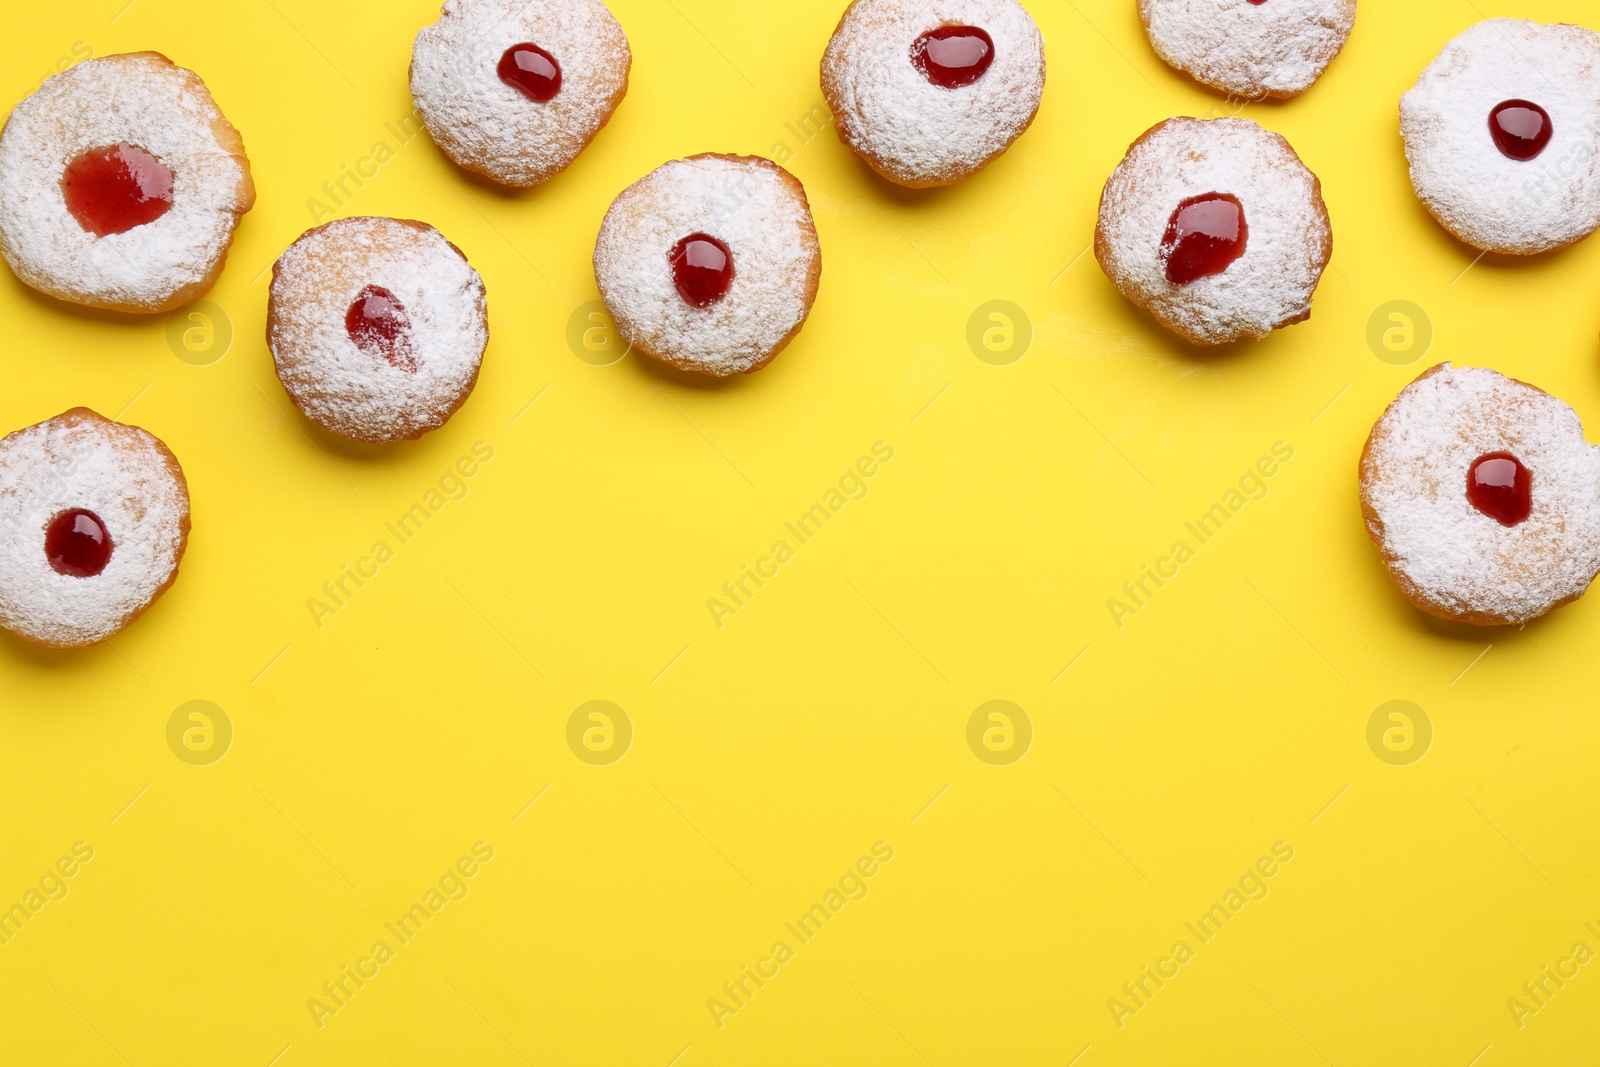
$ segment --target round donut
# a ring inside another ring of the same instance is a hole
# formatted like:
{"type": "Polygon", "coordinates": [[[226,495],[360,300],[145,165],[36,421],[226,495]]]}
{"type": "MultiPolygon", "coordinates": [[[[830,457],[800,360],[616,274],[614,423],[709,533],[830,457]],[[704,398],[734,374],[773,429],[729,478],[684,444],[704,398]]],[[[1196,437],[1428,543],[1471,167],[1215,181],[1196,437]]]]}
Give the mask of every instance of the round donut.
{"type": "Polygon", "coordinates": [[[622,27],[600,0],[446,0],[439,21],[418,32],[414,47],[409,81],[414,103],[435,142],[457,165],[510,187],[530,187],[543,183],[567,167],[605,126],[627,91],[632,52],[622,27]]]}
{"type": "Polygon", "coordinates": [[[1580,597],[1600,571],[1600,452],[1586,441],[1579,418],[1570,406],[1543,391],[1490,370],[1443,364],[1430,369],[1401,392],[1373,427],[1360,461],[1360,501],[1367,528],[1398,588],[1417,608],[1440,617],[1478,625],[1519,624],[1580,597]]]}
{"type": "Polygon", "coordinates": [[[916,189],[954,184],[976,173],[1009,148],[1034,121],[1044,88],[1046,69],[1042,36],[1031,15],[1015,0],[854,0],[842,17],[821,61],[821,84],[841,141],[887,180],[916,189]]]}
{"type": "Polygon", "coordinates": [[[0,439],[0,626],[36,644],[59,649],[87,647],[110,638],[143,613],[175,580],[191,528],[187,483],[177,459],[161,441],[142,429],[111,421],[86,408],[76,408],[0,439]]]}
{"type": "Polygon", "coordinates": [[[1294,97],[1311,87],[1345,45],[1355,22],[1356,0],[1138,0],[1139,15],[1154,50],[1169,65],[1211,88],[1252,99],[1294,97]]]}
{"type": "Polygon", "coordinates": [[[1122,294],[1193,345],[1210,345],[1265,337],[1275,329],[1310,318],[1311,298],[1332,251],[1331,227],[1318,182],[1284,138],[1248,120],[1233,118],[1202,120],[1180,117],[1161,122],[1135,141],[1103,189],[1095,237],[1095,255],[1102,268],[1122,294]]]}
{"type": "Polygon", "coordinates": [[[365,442],[386,442],[416,438],[444,424],[459,408],[475,386],[489,334],[484,283],[461,252],[434,228],[418,221],[352,216],[308,231],[284,252],[273,268],[266,335],[278,376],[292,400],[307,417],[333,433],[365,442]]]}
{"type": "Polygon", "coordinates": [[[0,135],[0,251],[20,281],[63,301],[127,313],[160,313],[191,302],[209,291],[222,271],[239,218],[254,205],[255,192],[241,137],[219,110],[201,78],[153,51],[89,59],[51,78],[15,108],[0,135]]]}
{"type": "Polygon", "coordinates": [[[803,327],[819,288],[821,265],[820,247],[803,185],[783,168],[765,158],[707,154],[669,162],[625,189],[612,204],[601,226],[593,259],[597,285],[622,337],[640,352],[681,369],[719,377],[758,370],[784,349],[803,327]]]}
{"type": "Polygon", "coordinates": [[[1583,27],[1498,18],[1476,24],[1449,42],[1400,101],[1400,129],[1416,195],[1441,225],[1467,244],[1489,252],[1523,255],[1539,253],[1572,244],[1600,228],[1600,59],[1600,35],[1583,27]]]}

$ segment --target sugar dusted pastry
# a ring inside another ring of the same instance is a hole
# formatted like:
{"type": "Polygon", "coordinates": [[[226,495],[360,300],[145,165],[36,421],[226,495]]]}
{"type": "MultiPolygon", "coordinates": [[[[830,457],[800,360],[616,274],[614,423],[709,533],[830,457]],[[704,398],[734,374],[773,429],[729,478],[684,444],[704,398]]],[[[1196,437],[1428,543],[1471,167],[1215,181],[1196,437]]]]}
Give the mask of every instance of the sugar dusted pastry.
{"type": "Polygon", "coordinates": [[[1572,244],[1600,228],[1600,66],[1600,34],[1583,27],[1498,18],[1476,24],[1449,42],[1400,101],[1400,127],[1415,193],[1441,225],[1467,244],[1486,251],[1527,256],[1572,244]]]}
{"type": "Polygon", "coordinates": [[[604,219],[593,258],[598,287],[621,335],[638,351],[682,369],[719,377],[758,370],[785,348],[803,327],[819,289],[821,266],[820,248],[803,185],[777,164],[759,157],[702,155],[667,163],[620,193],[604,219]]]}
{"type": "Polygon", "coordinates": [[[305,233],[274,265],[269,301],[268,340],[280,381],[302,413],[331,432],[365,442],[385,442],[416,438],[442,425],[460,408],[474,387],[489,336],[484,283],[459,250],[431,226],[415,221],[370,217],[340,219],[305,233]]]}
{"type": "Polygon", "coordinates": [[[456,164],[510,187],[528,187],[543,183],[567,167],[605,126],[627,91],[632,56],[625,32],[601,0],[446,0],[439,21],[423,29],[416,38],[409,78],[414,102],[435,142],[456,164]]]}
{"type": "Polygon", "coordinates": [[[190,530],[189,494],[179,461],[161,441],[142,429],[108,420],[86,408],[77,408],[0,440],[0,625],[34,644],[61,649],[86,647],[111,638],[149,608],[174,583],[190,530]]]}
{"type": "Polygon", "coordinates": [[[1360,462],[1360,500],[1367,527],[1400,591],[1420,609],[1440,617],[1480,625],[1524,623],[1582,596],[1600,570],[1600,451],[1586,441],[1578,415],[1569,405],[1538,389],[1490,370],[1444,364],[1434,367],[1404,389],[1375,424],[1360,462]]]}
{"type": "Polygon", "coordinates": [[[1305,91],[1320,77],[1348,40],[1356,17],[1356,0],[1138,0],[1139,15],[1155,52],[1171,66],[1218,91],[1252,99],[1293,97],[1305,91]]]}
{"type": "Polygon", "coordinates": [[[1331,227],[1318,182],[1285,139],[1248,120],[1175,118],[1158,124],[1136,140],[1103,189],[1094,248],[1099,264],[1121,293],[1191,344],[1210,345],[1261,337],[1310,317],[1312,296],[1332,253],[1331,227]]]}
{"type": "Polygon", "coordinates": [[[944,186],[969,178],[1009,148],[1027,130],[1038,110],[1046,74],[1043,40],[1033,17],[1015,0],[855,0],[846,11],[828,46],[821,64],[821,83],[841,140],[887,180],[910,187],[944,186]]]}
{"type": "Polygon", "coordinates": [[[191,302],[209,291],[221,272],[239,219],[254,203],[255,191],[240,135],[221,113],[200,77],[153,51],[88,59],[51,78],[15,108],[0,135],[0,252],[22,282],[61,300],[120,312],[157,314],[191,302]]]}

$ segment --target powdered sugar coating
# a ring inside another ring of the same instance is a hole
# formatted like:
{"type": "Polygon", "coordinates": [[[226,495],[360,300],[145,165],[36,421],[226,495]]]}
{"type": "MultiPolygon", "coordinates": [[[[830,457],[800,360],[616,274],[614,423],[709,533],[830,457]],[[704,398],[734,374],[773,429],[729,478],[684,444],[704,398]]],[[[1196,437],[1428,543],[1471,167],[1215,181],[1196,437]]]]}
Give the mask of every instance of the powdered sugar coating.
{"type": "Polygon", "coordinates": [[[187,485],[176,459],[158,439],[140,428],[112,422],[83,407],[11,434],[0,442],[0,625],[35,643],[57,648],[81,648],[110,638],[145,610],[174,581],[190,527],[187,485]],[[85,579],[55,572],[45,551],[46,530],[55,515],[78,507],[94,512],[103,522],[115,547],[103,572],[85,579]]]}
{"type": "Polygon", "coordinates": [[[1499,253],[1533,254],[1572,244],[1600,228],[1600,34],[1582,27],[1499,18],[1479,23],[1450,41],[1400,101],[1400,126],[1414,187],[1420,200],[1447,230],[1474,247],[1499,253]],[[1526,99],[1540,105],[1550,116],[1552,136],[1544,150],[1533,160],[1517,161],[1502,154],[1492,139],[1488,118],[1493,107],[1512,99],[1526,99]]]}
{"type": "Polygon", "coordinates": [[[1108,180],[1101,199],[1095,244],[1096,258],[1121,293],[1193,344],[1206,345],[1263,337],[1278,328],[1310,317],[1312,295],[1332,253],[1332,234],[1318,179],[1307,169],[1285,139],[1248,120],[1232,118],[1201,120],[1179,117],[1158,124],[1136,141],[1108,180]],[[1168,281],[1161,244],[1173,212],[1183,200],[1210,193],[1230,194],[1241,202],[1248,234],[1245,252],[1222,272],[1179,286],[1168,281]]]}
{"type": "Polygon", "coordinates": [[[1356,0],[1268,0],[1263,4],[1244,0],[1139,0],[1139,13],[1154,50],[1164,61],[1214,89],[1251,98],[1296,96],[1310,87],[1343,48],[1355,23],[1356,0]]]}
{"type": "Polygon", "coordinates": [[[842,141],[888,180],[913,188],[954,184],[981,169],[1008,148],[1029,127],[1040,105],[1045,79],[1043,40],[1035,21],[1016,0],[856,0],[847,9],[826,50],[821,66],[822,86],[842,141]],[[985,30],[995,43],[991,66],[976,82],[955,90],[932,84],[912,63],[912,45],[922,34],[945,25],[969,25],[985,30]]]}
{"type": "Polygon", "coordinates": [[[241,141],[197,76],[153,52],[89,59],[50,79],[15,108],[0,135],[0,251],[22,282],[61,299],[100,308],[145,313],[167,311],[203,296],[220,273],[238,220],[254,203],[254,190],[241,141]],[[61,186],[65,167],[84,152],[126,142],[141,147],[173,172],[172,207],[158,219],[119,234],[98,237],[86,230],[69,211],[61,186]]]}
{"type": "Polygon", "coordinates": [[[632,56],[625,33],[602,0],[446,0],[438,22],[421,30],[415,40],[410,80],[414,102],[437,145],[460,166],[512,187],[539,185],[567,167],[602,128],[626,93],[632,56]],[[530,42],[553,54],[561,70],[561,89],[549,102],[536,103],[499,79],[498,64],[509,47],[530,42]]]}
{"type": "Polygon", "coordinates": [[[773,162],[756,157],[702,155],[665,164],[619,194],[603,221],[594,256],[597,283],[621,335],[640,351],[680,368],[720,377],[759,369],[787,345],[806,320],[820,284],[820,250],[804,189],[793,176],[773,162]],[[725,297],[705,309],[690,306],[677,290],[669,255],[679,240],[695,233],[706,233],[726,243],[732,254],[735,276],[725,297]]]}
{"type": "Polygon", "coordinates": [[[1600,451],[1586,441],[1579,418],[1570,406],[1545,392],[1487,369],[1459,367],[1446,363],[1433,368],[1403,390],[1375,425],[1361,461],[1361,497],[1368,528],[1400,590],[1422,609],[1437,615],[1483,625],[1526,622],[1580,596],[1600,571],[1600,451]],[[1532,511],[1525,521],[1510,528],[1476,510],[1466,495],[1470,467],[1482,455],[1504,451],[1516,456],[1532,475],[1532,511]]]}
{"type": "Polygon", "coordinates": [[[303,234],[275,263],[270,295],[268,339],[280,380],[295,403],[308,417],[330,431],[363,441],[380,442],[414,438],[442,425],[459,408],[475,384],[489,334],[484,283],[462,254],[435,229],[420,222],[372,217],[353,217],[332,222],[303,234]],[[357,345],[347,330],[346,315],[362,290],[370,285],[389,290],[404,306],[414,371],[404,369],[357,345]]]}

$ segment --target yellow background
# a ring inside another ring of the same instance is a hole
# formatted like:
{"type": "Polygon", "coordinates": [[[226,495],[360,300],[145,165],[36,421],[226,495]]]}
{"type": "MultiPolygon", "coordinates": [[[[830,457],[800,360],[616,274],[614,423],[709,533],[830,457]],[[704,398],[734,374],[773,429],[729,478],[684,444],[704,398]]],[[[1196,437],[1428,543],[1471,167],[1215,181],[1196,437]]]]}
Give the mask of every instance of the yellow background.
{"type": "Polygon", "coordinates": [[[83,404],[149,428],[174,448],[192,483],[195,532],[176,587],[115,644],[63,655],[0,639],[0,905],[18,901],[79,840],[95,855],[0,953],[4,1062],[96,1064],[1082,1064],[1573,1064],[1592,1061],[1600,1016],[1600,964],[1590,963],[1519,1029],[1505,1003],[1600,925],[1594,658],[1600,603],[1583,601],[1525,629],[1478,631],[1430,622],[1393,590],[1358,518],[1355,464],[1369,426],[1402,385],[1440,358],[1492,367],[1555,392],[1600,430],[1600,240],[1529,261],[1481,260],[1435,225],[1411,194],[1397,131],[1397,99],[1448,38],[1490,14],[1600,24],[1600,4],[1363,1],[1348,49],[1301,100],[1237,106],[1169,71],[1148,48],[1130,0],[1035,1],[1050,78],[1037,122],[1006,156],[959,188],[911,194],[880,182],[826,131],[806,142],[795,129],[821,103],[816,66],[842,4],[614,0],[635,52],[630,94],[593,147],[546,188],[512,195],[466,177],[421,136],[401,146],[411,39],[438,11],[434,0],[12,4],[0,53],[0,98],[15,103],[72,56],[156,48],[201,74],[245,139],[260,192],[210,302],[232,345],[209,366],[177,359],[164,320],[132,320],[59,306],[0,274],[5,431],[83,404]],[[592,237],[616,192],[666,159],[702,151],[782,153],[808,189],[825,253],[821,296],[800,339],[761,374],[715,385],[626,359],[598,367],[568,348],[568,320],[593,298],[592,237]],[[414,444],[370,449],[334,440],[297,415],[277,382],[263,341],[268,265],[315,217],[308,203],[382,141],[395,153],[338,213],[418,217],[442,228],[487,279],[493,336],[476,393],[447,427],[414,444]],[[1190,351],[1123,302],[1087,254],[1100,187],[1130,141],[1161,118],[1234,111],[1285,134],[1323,183],[1337,242],[1309,322],[1235,349],[1190,351]],[[1295,458],[1136,615],[1115,626],[1107,603],[1280,440],[1295,458]],[[880,440],[895,458],[737,614],[715,625],[707,604],[880,440]],[[480,840],[495,858],[320,1029],[308,1004],[480,840]],[[315,623],[308,605],[480,441],[495,457],[336,614],[315,623]],[[609,767],[583,763],[566,741],[572,711],[595,698],[616,702],[633,726],[631,751],[609,767]],[[968,318],[990,299],[1016,303],[1031,322],[1032,348],[1009,366],[980,361],[966,343],[968,318]],[[1420,705],[1435,735],[1421,762],[1393,767],[1368,748],[1368,718],[1396,698],[1420,705]],[[996,698],[1024,708],[1034,735],[1021,761],[995,767],[967,746],[968,717],[996,698]],[[1432,323],[1432,351],[1393,367],[1368,347],[1368,317],[1397,298],[1417,303],[1432,323]],[[223,760],[191,766],[166,741],[173,710],[194,699],[222,707],[235,735],[223,760]],[[1280,840],[1295,854],[1209,945],[1184,930],[1280,840]],[[880,840],[895,854],[808,945],[784,930],[880,840]],[[1106,1003],[1182,938],[1197,955],[1120,1029],[1106,1003]],[[796,955],[720,1029],[706,1003],[783,938],[796,955]]]}

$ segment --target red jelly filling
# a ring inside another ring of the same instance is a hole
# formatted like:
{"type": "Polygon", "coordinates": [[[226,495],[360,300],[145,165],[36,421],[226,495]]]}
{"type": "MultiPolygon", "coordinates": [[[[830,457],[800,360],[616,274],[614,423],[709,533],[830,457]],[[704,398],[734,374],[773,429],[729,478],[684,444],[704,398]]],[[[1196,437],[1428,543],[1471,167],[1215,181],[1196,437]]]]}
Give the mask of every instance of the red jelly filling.
{"type": "Polygon", "coordinates": [[[729,290],[735,276],[732,253],[724,242],[703,233],[697,233],[680,240],[671,253],[670,258],[677,289],[685,301],[697,308],[708,307],[724,298],[729,290]]]}
{"type": "Polygon", "coordinates": [[[411,345],[409,318],[404,307],[392,292],[382,287],[369,285],[360,292],[347,311],[346,326],[349,337],[363,352],[382,358],[399,369],[414,373],[417,369],[411,345]]]}
{"type": "Polygon", "coordinates": [[[110,535],[101,519],[90,510],[72,509],[60,513],[51,520],[46,531],[45,549],[49,564],[58,574],[81,578],[93,577],[101,573],[109,563],[114,546],[110,535]]]}
{"type": "Polygon", "coordinates": [[[1185,285],[1200,278],[1221,273],[1244,253],[1248,237],[1248,230],[1240,201],[1230,194],[1210,193],[1184,200],[1172,214],[1161,245],[1167,279],[1174,285],[1185,285]]]}
{"type": "Polygon", "coordinates": [[[1498,452],[1481,456],[1470,466],[1467,488],[1468,499],[1477,510],[1508,527],[1515,526],[1527,519],[1531,512],[1531,474],[1523,464],[1510,453],[1498,452]]]}
{"type": "Polygon", "coordinates": [[[1493,140],[1502,154],[1514,160],[1525,161],[1535,158],[1546,148],[1552,136],[1553,129],[1549,115],[1542,107],[1529,101],[1514,99],[1502,102],[1492,109],[1489,116],[1489,127],[1493,140]]]}
{"type": "Polygon", "coordinates": [[[992,63],[994,48],[992,38],[981,28],[959,25],[946,25],[920,35],[912,45],[911,56],[914,65],[934,85],[949,89],[959,88],[973,83],[987,71],[992,63]]]}
{"type": "Polygon", "coordinates": [[[157,159],[139,147],[124,142],[110,147],[87,151],[68,164],[62,177],[62,188],[68,209],[85,230],[101,237],[122,233],[162,217],[172,206],[173,173],[157,159]]]}
{"type": "Polygon", "coordinates": [[[562,79],[561,69],[554,56],[549,52],[532,43],[524,43],[513,46],[505,52],[498,65],[498,75],[503,82],[519,91],[531,100],[542,103],[553,99],[560,91],[562,79]]]}

